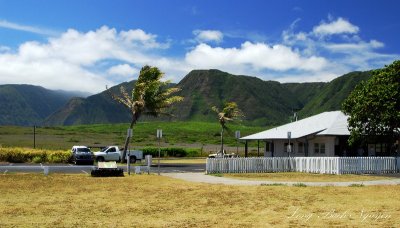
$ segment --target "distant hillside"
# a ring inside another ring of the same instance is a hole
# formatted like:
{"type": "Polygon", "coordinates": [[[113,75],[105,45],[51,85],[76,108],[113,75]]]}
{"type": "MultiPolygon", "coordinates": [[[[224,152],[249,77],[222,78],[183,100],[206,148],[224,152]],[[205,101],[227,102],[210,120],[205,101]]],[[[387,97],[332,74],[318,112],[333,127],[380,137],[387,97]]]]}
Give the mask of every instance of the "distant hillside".
{"type": "Polygon", "coordinates": [[[184,102],[180,103],[175,106],[177,119],[190,120],[215,120],[216,116],[209,108],[213,106],[221,107],[225,101],[235,101],[244,112],[246,120],[262,125],[279,123],[282,122],[282,115],[289,116],[293,108],[301,108],[302,104],[295,96],[278,82],[270,81],[264,81],[256,77],[242,76],[237,76],[217,70],[194,70],[187,75],[177,86],[183,90],[178,94],[186,98],[184,102]]]}
{"type": "Polygon", "coordinates": [[[317,94],[310,99],[304,107],[299,113],[300,117],[305,117],[317,114],[325,111],[329,111],[340,110],[342,103],[354,89],[356,85],[357,85],[362,81],[368,80],[371,76],[371,71],[365,72],[352,72],[344,75],[335,79],[329,83],[325,84],[317,94]]]}
{"type": "MultiPolygon", "coordinates": [[[[294,111],[298,112],[300,119],[324,111],[339,110],[343,101],[361,80],[367,80],[370,76],[370,72],[353,72],[342,76],[328,83],[282,83],[271,81],[264,81],[255,77],[233,75],[219,70],[193,70],[174,86],[181,88],[179,95],[184,97],[184,101],[173,106],[170,111],[175,115],[174,120],[215,121],[216,115],[211,110],[212,106],[221,107],[225,101],[236,101],[245,114],[244,123],[260,126],[269,125],[274,125],[288,122],[294,111]]],[[[0,125],[65,125],[130,122],[130,113],[121,105],[112,100],[107,91],[84,98],[77,98],[75,95],[86,96],[75,92],[53,91],[38,86],[26,85],[0,85],[0,125]]],[[[120,85],[122,85],[131,91],[135,82],[133,80],[111,88],[114,93],[118,93],[120,85]]],[[[145,116],[141,120],[153,120],[145,116]]]]}
{"type": "Polygon", "coordinates": [[[74,92],[56,91],[49,90],[42,87],[29,85],[0,85],[0,125],[25,125],[42,124],[44,119],[55,111],[64,106],[70,98],[76,95],[74,92]]]}
{"type": "MultiPolygon", "coordinates": [[[[246,124],[261,125],[274,125],[288,122],[294,111],[298,111],[300,118],[325,111],[340,109],[341,103],[361,80],[366,80],[369,76],[370,72],[353,72],[338,78],[329,83],[282,83],[271,81],[264,81],[256,77],[238,76],[217,70],[194,70],[184,77],[177,85],[182,90],[177,94],[184,97],[184,101],[173,106],[171,110],[177,120],[215,121],[216,115],[211,110],[212,105],[220,107],[226,101],[235,101],[244,112],[246,124]]],[[[46,119],[46,125],[66,125],[83,124],[128,122],[130,118],[128,111],[120,105],[114,102],[106,92],[102,92],[84,99],[72,99],[68,104],[46,119]]],[[[135,82],[121,84],[130,90],[135,82]]],[[[120,85],[110,88],[116,93],[120,85]]],[[[150,120],[145,117],[141,120],[150,120]]]]}
{"type": "MultiPolygon", "coordinates": [[[[85,99],[80,98],[71,100],[63,107],[47,118],[45,122],[46,125],[71,125],[82,124],[105,123],[114,123],[129,122],[130,118],[130,115],[127,109],[126,109],[121,105],[112,100],[108,92],[105,91],[98,94],[90,96],[85,99]]],[[[109,89],[114,93],[118,93],[120,86],[123,86],[130,90],[133,88],[134,82],[128,83],[126,82],[116,86],[109,89]]]]}

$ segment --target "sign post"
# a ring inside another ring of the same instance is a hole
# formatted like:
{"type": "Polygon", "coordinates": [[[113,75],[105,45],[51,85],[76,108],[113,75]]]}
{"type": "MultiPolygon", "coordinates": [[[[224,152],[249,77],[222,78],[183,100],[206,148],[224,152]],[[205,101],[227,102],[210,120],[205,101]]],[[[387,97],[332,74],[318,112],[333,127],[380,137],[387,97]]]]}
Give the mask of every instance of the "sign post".
{"type": "Polygon", "coordinates": [[[238,131],[235,131],[235,137],[237,140],[237,144],[236,142],[237,146],[237,151],[236,155],[240,154],[238,152],[238,146],[240,135],[240,131],[236,130],[238,131]]]}
{"type": "Polygon", "coordinates": [[[160,175],[160,141],[162,137],[162,129],[157,129],[157,133],[158,145],[159,149],[158,147],[158,175],[160,175]]]}
{"type": "Polygon", "coordinates": [[[291,138],[291,132],[289,132],[291,131],[287,132],[288,140],[289,141],[287,150],[288,152],[288,156],[290,157],[291,150],[292,150],[290,142],[291,138]]]}

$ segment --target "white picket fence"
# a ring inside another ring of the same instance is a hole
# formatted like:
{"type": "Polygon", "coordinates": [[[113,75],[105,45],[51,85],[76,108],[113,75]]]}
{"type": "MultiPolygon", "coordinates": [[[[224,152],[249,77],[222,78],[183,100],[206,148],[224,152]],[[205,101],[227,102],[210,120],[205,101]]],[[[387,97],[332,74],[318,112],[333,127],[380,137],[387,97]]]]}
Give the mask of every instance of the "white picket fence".
{"type": "Polygon", "coordinates": [[[319,157],[253,157],[249,158],[208,158],[206,165],[206,174],[219,173],[256,173],[279,172],[303,172],[310,173],[333,174],[371,174],[394,173],[400,172],[400,157],[319,157]]]}

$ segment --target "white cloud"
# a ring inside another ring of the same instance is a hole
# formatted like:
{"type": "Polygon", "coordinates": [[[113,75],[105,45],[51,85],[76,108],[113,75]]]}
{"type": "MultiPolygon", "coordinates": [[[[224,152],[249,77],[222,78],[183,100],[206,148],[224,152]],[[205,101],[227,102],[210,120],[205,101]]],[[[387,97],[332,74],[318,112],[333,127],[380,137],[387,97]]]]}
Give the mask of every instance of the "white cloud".
{"type": "Polygon", "coordinates": [[[324,47],[328,49],[333,52],[339,52],[351,54],[355,52],[363,52],[379,48],[384,47],[384,43],[381,42],[376,40],[371,40],[370,42],[366,42],[362,41],[355,43],[334,43],[326,44],[324,47]]]}
{"type": "Polygon", "coordinates": [[[218,47],[214,48],[206,44],[200,44],[193,49],[193,50],[186,54],[186,61],[193,66],[203,68],[220,68],[229,69],[230,67],[241,68],[251,68],[256,71],[267,70],[284,71],[293,69],[308,70],[318,70],[322,68],[327,64],[325,58],[313,56],[309,57],[304,57],[289,47],[282,45],[276,45],[270,46],[264,43],[258,43],[244,42],[240,48],[224,48],[218,47]]]}
{"type": "Polygon", "coordinates": [[[333,21],[329,23],[321,22],[320,25],[314,27],[312,32],[316,35],[320,36],[324,36],[336,34],[340,34],[344,33],[355,34],[359,32],[359,27],[350,23],[350,22],[340,17],[335,21],[333,21]]]}
{"type": "Polygon", "coordinates": [[[133,67],[128,64],[122,64],[114,66],[113,66],[107,70],[108,74],[113,75],[117,75],[127,77],[131,77],[138,73],[139,71],[138,69],[133,67]]]}
{"type": "Polygon", "coordinates": [[[4,20],[0,20],[0,27],[3,28],[11,29],[16,30],[28,32],[43,35],[54,36],[58,34],[58,32],[51,30],[37,27],[24,25],[19,24],[11,22],[4,20]]]}
{"type": "Polygon", "coordinates": [[[170,47],[168,43],[158,43],[156,40],[157,36],[153,34],[146,33],[142,30],[141,29],[137,29],[135,30],[121,31],[120,33],[120,37],[126,42],[131,44],[139,42],[139,44],[147,48],[161,48],[165,49],[170,47]]]}
{"type": "Polygon", "coordinates": [[[196,40],[199,42],[213,42],[220,43],[223,39],[223,33],[217,30],[196,30],[192,32],[194,33],[192,34],[196,35],[196,40]]]}
{"type": "Polygon", "coordinates": [[[115,29],[104,26],[96,30],[83,33],[70,29],[57,37],[50,38],[48,42],[43,43],[35,42],[26,42],[20,45],[17,51],[12,53],[5,49],[6,52],[0,54],[0,84],[25,83],[43,86],[52,89],[79,90],[96,93],[104,89],[106,84],[110,86],[120,82],[118,77],[110,77],[109,72],[121,75],[134,72],[135,66],[140,67],[146,64],[152,65],[158,62],[159,57],[146,54],[149,49],[158,50],[156,49],[165,48],[164,44],[156,42],[156,36],[148,34],[141,30],[132,30],[117,32],[115,29]],[[116,66],[109,66],[108,73],[106,69],[102,70],[102,61],[114,60],[111,62],[117,62],[116,66]],[[131,68],[128,69],[128,64],[120,66],[118,62],[124,62],[129,63],[131,68]]]}

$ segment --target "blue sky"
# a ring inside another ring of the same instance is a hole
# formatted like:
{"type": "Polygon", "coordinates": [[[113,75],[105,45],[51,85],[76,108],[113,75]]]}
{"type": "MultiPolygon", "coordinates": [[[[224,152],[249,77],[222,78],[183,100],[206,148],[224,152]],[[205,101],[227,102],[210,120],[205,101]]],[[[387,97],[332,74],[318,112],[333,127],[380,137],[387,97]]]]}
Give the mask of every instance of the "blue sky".
{"type": "Polygon", "coordinates": [[[80,90],[94,93],[104,90],[106,85],[110,86],[126,81],[136,79],[139,69],[146,64],[157,66],[164,72],[167,79],[177,82],[193,69],[219,69],[234,74],[256,76],[264,80],[275,80],[283,82],[329,81],[350,71],[380,68],[400,58],[400,16],[398,12],[400,2],[393,0],[371,1],[312,0],[248,1],[221,0],[217,1],[152,1],[70,0],[66,1],[24,0],[16,0],[10,1],[0,0],[0,84],[29,84],[40,85],[51,89],[80,90]]]}

